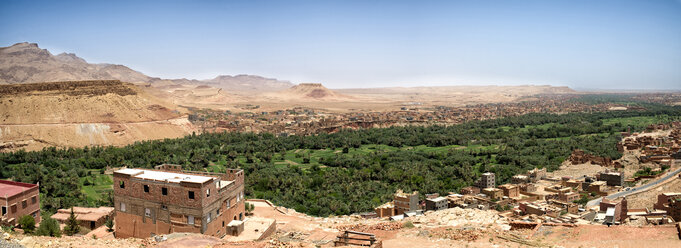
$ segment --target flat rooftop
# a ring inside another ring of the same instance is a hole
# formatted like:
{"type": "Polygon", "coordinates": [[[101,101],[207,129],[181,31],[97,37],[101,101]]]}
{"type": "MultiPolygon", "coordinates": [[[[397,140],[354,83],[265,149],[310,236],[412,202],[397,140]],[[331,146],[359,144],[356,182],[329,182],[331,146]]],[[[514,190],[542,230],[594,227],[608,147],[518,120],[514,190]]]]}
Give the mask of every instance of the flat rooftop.
{"type": "Polygon", "coordinates": [[[179,183],[183,182],[198,183],[204,183],[212,179],[216,179],[216,177],[212,177],[170,172],[150,170],[140,169],[131,169],[123,169],[113,172],[115,173],[126,174],[132,177],[140,179],[159,181],[166,182],[179,183]]]}
{"type": "Polygon", "coordinates": [[[4,180],[0,180],[0,197],[4,198],[6,197],[8,198],[13,196],[37,186],[36,184],[33,184],[18,182],[4,180]]]}

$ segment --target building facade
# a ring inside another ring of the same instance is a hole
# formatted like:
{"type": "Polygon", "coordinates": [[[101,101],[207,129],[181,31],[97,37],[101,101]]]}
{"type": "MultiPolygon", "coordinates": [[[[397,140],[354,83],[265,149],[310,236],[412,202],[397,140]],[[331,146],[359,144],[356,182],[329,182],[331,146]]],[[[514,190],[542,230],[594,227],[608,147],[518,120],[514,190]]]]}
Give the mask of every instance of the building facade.
{"type": "Polygon", "coordinates": [[[399,215],[403,214],[407,212],[415,211],[419,209],[419,193],[416,191],[410,194],[405,193],[399,189],[394,196],[394,201],[395,215],[399,215]]]}
{"type": "Polygon", "coordinates": [[[477,187],[482,189],[489,188],[494,188],[495,186],[495,174],[493,173],[488,172],[482,174],[480,179],[477,181],[476,185],[477,187]]]}
{"type": "Polygon", "coordinates": [[[426,199],[426,210],[432,210],[434,211],[447,209],[449,206],[449,202],[447,198],[443,197],[438,197],[430,199],[426,199]]]}
{"type": "Polygon", "coordinates": [[[167,234],[175,232],[185,232],[200,233],[217,237],[221,237],[228,233],[229,223],[234,220],[243,220],[245,214],[244,201],[244,174],[242,170],[229,170],[225,173],[213,173],[186,171],[182,171],[180,165],[160,165],[155,170],[143,169],[123,169],[114,172],[114,199],[115,209],[116,237],[125,238],[129,237],[146,238],[152,235],[167,234]]]}
{"type": "Polygon", "coordinates": [[[624,178],[623,173],[619,172],[615,172],[605,171],[607,172],[603,172],[598,175],[600,181],[605,181],[608,186],[622,186],[624,183],[624,178]]]}
{"type": "Polygon", "coordinates": [[[28,214],[34,218],[36,223],[39,223],[41,219],[40,208],[39,185],[26,183],[3,180],[0,180],[0,209],[1,213],[0,224],[5,225],[17,225],[20,217],[28,214]]]}

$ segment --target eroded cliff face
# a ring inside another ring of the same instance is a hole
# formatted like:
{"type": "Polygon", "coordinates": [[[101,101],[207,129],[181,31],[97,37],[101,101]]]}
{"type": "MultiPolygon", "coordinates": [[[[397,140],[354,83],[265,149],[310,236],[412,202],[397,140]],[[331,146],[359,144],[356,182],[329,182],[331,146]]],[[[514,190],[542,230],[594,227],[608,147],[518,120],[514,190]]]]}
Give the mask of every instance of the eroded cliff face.
{"type": "Polygon", "coordinates": [[[12,151],[20,149],[35,150],[48,146],[69,147],[77,147],[89,145],[125,145],[141,140],[171,138],[181,137],[196,130],[186,119],[184,110],[151,95],[131,84],[113,80],[91,80],[22,84],[0,85],[0,151],[12,151]]]}

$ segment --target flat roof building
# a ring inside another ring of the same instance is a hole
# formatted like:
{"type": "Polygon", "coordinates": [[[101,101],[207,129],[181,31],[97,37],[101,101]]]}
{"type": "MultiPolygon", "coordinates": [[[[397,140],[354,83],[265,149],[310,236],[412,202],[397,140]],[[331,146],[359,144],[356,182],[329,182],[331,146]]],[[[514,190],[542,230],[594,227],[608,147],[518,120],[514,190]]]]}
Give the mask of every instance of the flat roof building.
{"type": "Polygon", "coordinates": [[[7,225],[16,225],[20,217],[28,214],[34,218],[36,223],[39,223],[41,218],[40,211],[39,186],[38,184],[34,184],[10,181],[6,180],[0,180],[0,208],[1,212],[0,220],[0,224],[7,225]]]}
{"type": "Polygon", "coordinates": [[[222,237],[226,234],[235,232],[226,225],[233,220],[244,220],[244,175],[243,170],[229,170],[225,173],[213,173],[190,171],[182,171],[180,165],[159,165],[155,170],[145,169],[125,169],[114,171],[114,200],[116,231],[116,237],[125,238],[129,237],[146,238],[152,235],[167,234],[175,232],[187,232],[200,233],[217,237],[222,237]]]}
{"type": "MultiPolygon", "coordinates": [[[[106,220],[113,217],[114,208],[110,207],[89,208],[81,207],[73,207],[73,211],[76,218],[80,226],[93,230],[105,224],[106,220]]],[[[63,224],[66,224],[69,217],[70,217],[71,209],[60,209],[50,218],[54,219],[63,224]]]]}
{"type": "Polygon", "coordinates": [[[494,188],[495,186],[495,175],[494,173],[486,172],[488,173],[483,173],[480,178],[476,183],[476,185],[477,187],[482,189],[489,188],[494,188]]]}
{"type": "Polygon", "coordinates": [[[447,209],[449,206],[449,202],[447,198],[443,197],[438,197],[430,199],[426,199],[426,210],[434,210],[434,211],[447,209]]]}

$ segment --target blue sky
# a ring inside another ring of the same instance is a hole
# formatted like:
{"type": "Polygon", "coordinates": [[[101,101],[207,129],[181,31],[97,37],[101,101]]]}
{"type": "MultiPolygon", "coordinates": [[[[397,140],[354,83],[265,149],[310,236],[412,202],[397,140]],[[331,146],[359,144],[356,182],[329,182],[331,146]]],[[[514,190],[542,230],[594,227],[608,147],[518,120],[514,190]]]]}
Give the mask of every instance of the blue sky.
{"type": "Polygon", "coordinates": [[[0,5],[0,47],[24,41],[34,42],[54,53],[73,52],[90,62],[123,64],[153,77],[206,79],[221,74],[253,74],[299,82],[319,82],[331,88],[446,85],[493,85],[547,84],[594,89],[681,89],[681,0],[619,1],[376,1],[81,1],[25,1],[1,0],[0,5]]]}

